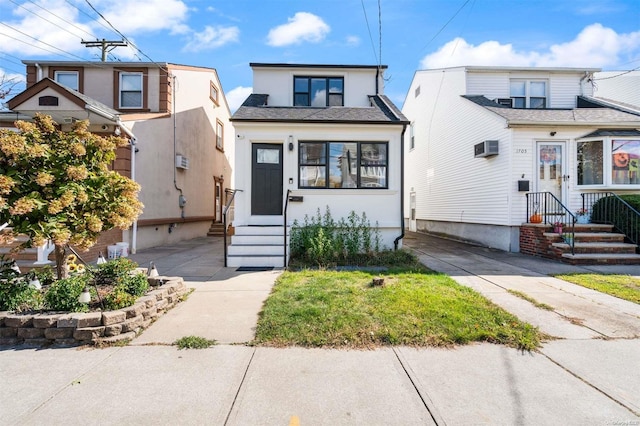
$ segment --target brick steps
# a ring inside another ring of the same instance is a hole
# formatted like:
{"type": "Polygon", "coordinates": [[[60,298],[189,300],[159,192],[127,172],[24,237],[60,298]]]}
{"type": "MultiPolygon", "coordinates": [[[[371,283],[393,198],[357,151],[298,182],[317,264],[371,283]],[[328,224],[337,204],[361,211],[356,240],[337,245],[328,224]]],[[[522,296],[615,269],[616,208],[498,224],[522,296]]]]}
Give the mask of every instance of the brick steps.
{"type": "Polygon", "coordinates": [[[597,224],[577,224],[573,227],[563,229],[564,234],[574,232],[573,236],[575,243],[571,254],[571,245],[566,242],[561,234],[553,232],[553,226],[546,224],[527,224],[521,225],[520,237],[521,253],[549,258],[572,264],[640,264],[640,256],[637,245],[625,243],[625,235],[613,232],[613,226],[597,224]]]}

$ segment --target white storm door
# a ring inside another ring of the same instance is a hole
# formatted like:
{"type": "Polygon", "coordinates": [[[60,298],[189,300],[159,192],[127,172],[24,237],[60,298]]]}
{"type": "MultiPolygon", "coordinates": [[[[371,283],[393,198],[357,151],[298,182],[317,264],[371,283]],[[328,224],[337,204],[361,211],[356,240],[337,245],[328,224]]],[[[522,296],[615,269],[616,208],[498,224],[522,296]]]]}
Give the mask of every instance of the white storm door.
{"type": "Polygon", "coordinates": [[[537,192],[550,192],[561,202],[566,205],[566,185],[569,178],[567,171],[566,163],[565,142],[537,142],[537,160],[537,192]]]}

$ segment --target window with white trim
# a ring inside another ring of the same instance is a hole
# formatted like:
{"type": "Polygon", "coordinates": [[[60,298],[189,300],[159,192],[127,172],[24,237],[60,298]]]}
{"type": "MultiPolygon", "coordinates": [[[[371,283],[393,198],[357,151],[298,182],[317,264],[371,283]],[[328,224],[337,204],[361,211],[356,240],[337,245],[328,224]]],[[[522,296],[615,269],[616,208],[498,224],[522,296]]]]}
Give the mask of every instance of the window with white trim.
{"type": "Polygon", "coordinates": [[[370,142],[299,142],[299,188],[388,188],[388,143],[370,142]]]}
{"type": "Polygon", "coordinates": [[[138,109],[143,108],[143,73],[139,72],[121,72],[119,76],[119,108],[123,109],[132,108],[138,109]]]}
{"type": "Polygon", "coordinates": [[[615,136],[609,137],[577,141],[577,186],[627,187],[631,185],[640,185],[640,139],[617,138],[615,136]]]}
{"type": "Polygon", "coordinates": [[[216,148],[219,150],[224,151],[223,136],[224,129],[223,124],[220,120],[216,120],[216,135],[215,133],[216,141],[216,148]]]}
{"type": "Polygon", "coordinates": [[[54,78],[56,82],[67,87],[77,91],[79,90],[79,73],[76,71],[54,71],[54,78]]]}
{"type": "Polygon", "coordinates": [[[510,82],[510,97],[513,101],[512,108],[519,108],[542,109],[547,108],[547,80],[530,80],[512,79],[510,82]]]}

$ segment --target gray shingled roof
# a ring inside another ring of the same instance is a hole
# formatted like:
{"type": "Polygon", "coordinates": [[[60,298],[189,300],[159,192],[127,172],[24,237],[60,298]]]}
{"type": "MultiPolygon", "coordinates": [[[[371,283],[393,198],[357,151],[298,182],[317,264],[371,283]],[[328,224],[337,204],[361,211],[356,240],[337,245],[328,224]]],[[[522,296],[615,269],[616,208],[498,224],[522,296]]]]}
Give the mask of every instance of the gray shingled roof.
{"type": "Polygon", "coordinates": [[[586,135],[581,137],[582,138],[605,137],[605,136],[628,137],[640,137],[640,131],[633,129],[598,129],[598,130],[586,135]]]}
{"type": "Polygon", "coordinates": [[[623,124],[638,125],[640,122],[640,118],[636,115],[605,107],[599,108],[550,109],[519,109],[502,106],[490,100],[484,96],[463,96],[464,98],[481,106],[501,116],[506,119],[508,123],[516,124],[544,124],[548,123],[561,124],[623,124]]]}
{"type": "Polygon", "coordinates": [[[231,117],[231,121],[255,121],[278,122],[308,122],[359,123],[392,124],[404,124],[409,122],[396,106],[384,95],[369,96],[371,103],[371,107],[281,107],[268,105],[268,94],[251,94],[242,105],[231,117]]]}

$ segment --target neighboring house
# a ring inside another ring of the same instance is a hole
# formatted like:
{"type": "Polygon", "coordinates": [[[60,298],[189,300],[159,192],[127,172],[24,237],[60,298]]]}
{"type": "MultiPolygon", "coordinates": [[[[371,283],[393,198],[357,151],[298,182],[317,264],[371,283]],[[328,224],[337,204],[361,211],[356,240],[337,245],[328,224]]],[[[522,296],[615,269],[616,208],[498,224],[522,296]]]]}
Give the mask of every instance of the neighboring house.
{"type": "Polygon", "coordinates": [[[573,212],[583,207],[581,193],[607,191],[623,194],[640,191],[640,131],[640,115],[634,114],[632,109],[617,108],[593,97],[593,78],[598,69],[556,68],[524,68],[468,66],[416,71],[402,111],[411,122],[410,141],[406,147],[405,176],[407,226],[412,230],[441,234],[512,252],[519,251],[520,225],[528,221],[526,192],[550,192],[573,212]],[[616,157],[623,151],[636,160],[623,165],[616,157]]]}
{"type": "Polygon", "coordinates": [[[132,229],[127,231],[114,230],[104,236],[93,251],[105,251],[105,245],[118,241],[129,242],[131,251],[206,235],[213,223],[222,221],[225,190],[232,187],[233,133],[229,122],[230,112],[215,69],[160,63],[23,61],[27,69],[27,89],[7,102],[12,113],[4,114],[3,126],[10,126],[13,119],[33,116],[37,112],[49,114],[61,125],[62,130],[68,129],[74,121],[88,119],[91,124],[90,130],[101,135],[118,134],[129,139],[132,145],[118,152],[113,168],[137,181],[142,187],[139,197],[146,208],[132,229]]]}
{"type": "Polygon", "coordinates": [[[383,246],[390,248],[399,247],[403,236],[402,191],[402,149],[404,129],[409,122],[383,93],[383,73],[387,66],[314,65],[253,63],[253,92],[231,118],[235,131],[236,146],[235,179],[236,187],[234,221],[235,234],[229,247],[228,266],[281,266],[285,265],[284,221],[288,227],[296,220],[302,224],[306,215],[313,216],[319,209],[322,215],[328,206],[334,219],[346,218],[352,211],[360,216],[364,211],[372,226],[378,225],[383,246]],[[292,198],[285,197],[290,190],[292,198]]]}
{"type": "Polygon", "coordinates": [[[640,71],[614,71],[598,72],[594,74],[594,96],[603,101],[612,103],[621,108],[625,108],[635,113],[640,113],[640,71]]]}

